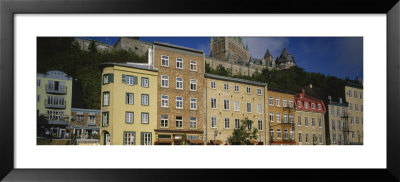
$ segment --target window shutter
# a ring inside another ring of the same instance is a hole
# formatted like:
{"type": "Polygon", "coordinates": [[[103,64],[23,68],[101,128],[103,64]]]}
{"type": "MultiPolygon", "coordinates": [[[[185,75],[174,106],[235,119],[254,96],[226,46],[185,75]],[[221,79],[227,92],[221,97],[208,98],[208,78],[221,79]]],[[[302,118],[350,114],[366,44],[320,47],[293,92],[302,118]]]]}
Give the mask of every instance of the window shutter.
{"type": "Polygon", "coordinates": [[[109,74],[109,82],[112,83],[114,82],[114,75],[113,74],[109,74]]]}
{"type": "Polygon", "coordinates": [[[144,145],[144,134],[145,133],[141,132],[141,145],[144,145]]]}
{"type": "Polygon", "coordinates": [[[137,85],[138,83],[138,77],[137,76],[133,76],[133,85],[137,85]]]}
{"type": "Polygon", "coordinates": [[[122,83],[126,83],[126,75],[124,74],[122,74],[122,83]]]}

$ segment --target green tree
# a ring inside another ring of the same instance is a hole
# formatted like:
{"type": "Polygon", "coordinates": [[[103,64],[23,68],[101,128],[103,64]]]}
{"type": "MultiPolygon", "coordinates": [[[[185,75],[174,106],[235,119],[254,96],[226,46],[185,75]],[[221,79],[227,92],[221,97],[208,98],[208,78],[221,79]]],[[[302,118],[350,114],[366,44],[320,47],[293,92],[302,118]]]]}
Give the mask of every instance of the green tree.
{"type": "Polygon", "coordinates": [[[89,44],[88,50],[92,53],[96,53],[97,51],[97,46],[94,40],[91,40],[89,44]]]}
{"type": "Polygon", "coordinates": [[[253,121],[248,119],[247,116],[245,119],[241,120],[241,123],[239,128],[234,130],[232,134],[232,136],[228,137],[228,140],[229,144],[234,145],[249,145],[251,144],[251,140],[256,140],[257,138],[257,132],[258,132],[257,128],[253,127],[253,121]]]}

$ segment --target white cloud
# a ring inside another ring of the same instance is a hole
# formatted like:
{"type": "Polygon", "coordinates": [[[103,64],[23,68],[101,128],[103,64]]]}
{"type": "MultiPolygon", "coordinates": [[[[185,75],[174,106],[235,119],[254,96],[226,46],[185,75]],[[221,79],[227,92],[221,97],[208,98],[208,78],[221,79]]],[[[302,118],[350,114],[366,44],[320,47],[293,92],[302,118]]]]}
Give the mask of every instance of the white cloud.
{"type": "Polygon", "coordinates": [[[272,37],[244,37],[242,38],[245,44],[248,44],[249,49],[252,57],[258,58],[262,58],[264,55],[267,49],[267,47],[274,58],[275,58],[280,55],[285,43],[287,47],[290,43],[288,38],[272,37]]]}

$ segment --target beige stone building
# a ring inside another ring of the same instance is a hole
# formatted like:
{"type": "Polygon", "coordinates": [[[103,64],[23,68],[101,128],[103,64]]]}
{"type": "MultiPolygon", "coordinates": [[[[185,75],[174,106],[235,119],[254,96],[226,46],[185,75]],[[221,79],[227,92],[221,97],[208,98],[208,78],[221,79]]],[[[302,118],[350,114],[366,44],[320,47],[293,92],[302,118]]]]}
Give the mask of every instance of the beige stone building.
{"type": "Polygon", "coordinates": [[[327,139],[326,141],[328,146],[329,145],[348,145],[350,144],[350,140],[349,135],[351,138],[352,130],[353,129],[349,124],[349,116],[347,112],[347,108],[348,104],[345,102],[343,102],[342,98],[339,98],[339,102],[332,101],[330,97],[328,97],[328,102],[327,115],[329,126],[328,134],[326,135],[327,139]]]}
{"type": "Polygon", "coordinates": [[[294,116],[295,118],[294,97],[296,93],[289,91],[280,89],[272,88],[268,88],[266,99],[266,103],[268,107],[267,119],[269,123],[268,133],[269,131],[269,139],[268,144],[273,145],[287,145],[296,144],[295,137],[294,116]]]}
{"type": "Polygon", "coordinates": [[[167,144],[172,145],[189,144],[204,144],[203,139],[203,131],[204,133],[203,123],[205,114],[204,111],[204,96],[205,92],[204,87],[204,52],[189,48],[158,42],[153,42],[154,58],[154,67],[158,68],[158,81],[157,88],[158,92],[157,99],[157,117],[156,144],[167,144]]]}
{"type": "Polygon", "coordinates": [[[346,100],[348,103],[348,109],[347,107],[348,113],[349,121],[349,126],[351,129],[350,138],[349,136],[350,144],[355,144],[362,145],[363,143],[363,86],[355,83],[348,82],[345,87],[345,94],[346,100]]]}
{"type": "Polygon", "coordinates": [[[152,46],[152,44],[142,41],[140,41],[138,37],[120,37],[114,45],[113,47],[117,50],[120,50],[131,51],[141,56],[146,56],[148,55],[148,51],[152,46]]]}
{"type": "Polygon", "coordinates": [[[296,111],[295,112],[295,139],[298,145],[326,145],[325,127],[324,116],[326,109],[323,101],[309,96],[305,94],[304,87],[301,93],[296,94],[294,97],[294,102],[296,111]]]}
{"type": "Polygon", "coordinates": [[[231,136],[235,128],[239,128],[242,119],[247,118],[253,121],[252,125],[247,127],[251,129],[258,128],[258,137],[256,142],[262,142],[264,145],[268,139],[265,131],[268,127],[265,118],[266,118],[265,95],[267,91],[266,83],[263,83],[240,79],[210,74],[205,74],[206,100],[205,102],[206,106],[206,119],[204,125],[206,129],[205,137],[205,141],[210,144],[228,144],[228,137],[231,136]]]}

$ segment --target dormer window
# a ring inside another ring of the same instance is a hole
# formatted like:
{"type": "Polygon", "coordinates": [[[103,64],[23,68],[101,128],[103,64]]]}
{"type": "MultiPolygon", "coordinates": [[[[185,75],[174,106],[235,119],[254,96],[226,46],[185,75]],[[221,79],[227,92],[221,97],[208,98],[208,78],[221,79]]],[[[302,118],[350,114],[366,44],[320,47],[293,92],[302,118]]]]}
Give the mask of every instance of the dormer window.
{"type": "Polygon", "coordinates": [[[306,102],[304,102],[304,105],[305,109],[308,109],[308,103],[306,102]]]}
{"type": "Polygon", "coordinates": [[[314,109],[315,109],[315,103],[311,103],[311,108],[314,109]]]}
{"type": "Polygon", "coordinates": [[[302,105],[301,101],[298,101],[297,103],[298,107],[300,107],[301,109],[302,105]]]}

